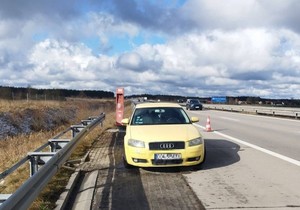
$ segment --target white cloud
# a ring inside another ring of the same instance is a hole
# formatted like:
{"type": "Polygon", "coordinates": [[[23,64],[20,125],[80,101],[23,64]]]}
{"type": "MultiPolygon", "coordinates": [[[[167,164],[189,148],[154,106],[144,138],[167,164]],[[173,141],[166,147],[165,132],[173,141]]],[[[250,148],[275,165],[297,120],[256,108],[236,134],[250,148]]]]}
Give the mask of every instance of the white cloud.
{"type": "Polygon", "coordinates": [[[300,35],[299,16],[300,2],[295,0],[267,0],[263,1],[253,0],[230,0],[226,1],[212,0],[188,0],[182,8],[164,6],[154,2],[144,2],[116,5],[116,1],[102,1],[95,5],[88,2],[89,6],[94,5],[93,10],[79,10],[78,5],[52,4],[43,5],[37,1],[34,5],[23,5],[28,9],[17,16],[13,15],[19,6],[6,0],[0,9],[0,85],[11,85],[50,88],[99,89],[115,91],[117,86],[124,86],[127,94],[153,93],[203,96],[220,95],[256,95],[264,97],[300,97],[300,35]],[[162,33],[166,38],[166,42],[159,42],[154,45],[143,41],[162,33]],[[128,39],[131,47],[123,50],[113,38],[128,39]],[[140,12],[141,7],[144,11],[153,11],[155,16],[140,12]],[[104,3],[110,4],[109,12],[102,7],[104,3]],[[119,48],[122,53],[112,53],[113,48],[119,48]],[[125,12],[120,5],[128,7],[125,12]]]}
{"type": "MultiPolygon", "coordinates": [[[[271,90],[272,85],[285,80],[277,81],[278,78],[273,76],[276,72],[280,72],[286,75],[293,75],[299,77],[299,52],[298,41],[300,37],[296,34],[287,30],[268,30],[260,28],[256,29],[252,28],[243,30],[227,31],[220,30],[208,31],[205,33],[184,35],[175,39],[164,45],[146,46],[142,46],[136,49],[137,53],[145,58],[154,54],[164,62],[157,76],[152,78],[151,73],[148,74],[144,72],[143,75],[157,81],[158,87],[163,82],[170,85],[165,88],[176,90],[180,88],[190,94],[190,90],[184,89],[184,87],[197,87],[201,89],[209,89],[213,86],[218,86],[220,92],[228,90],[228,94],[233,95],[261,94],[265,96],[276,94],[268,90],[264,91],[267,82],[271,90]],[[282,40],[288,40],[289,43],[282,47],[282,40]],[[251,90],[248,90],[247,86],[251,86],[251,90]],[[253,82],[247,84],[247,81],[253,82]],[[172,75],[172,79],[168,78],[172,75]]],[[[286,83],[298,84],[299,80],[286,80],[286,83]]],[[[148,90],[156,92],[157,88],[147,86],[148,90]]],[[[293,94],[292,92],[288,97],[293,94]]]]}
{"type": "Polygon", "coordinates": [[[266,0],[262,1],[258,0],[245,0],[247,1],[233,0],[220,1],[218,0],[191,0],[186,3],[182,9],[181,12],[186,19],[191,21],[201,29],[219,29],[234,30],[238,28],[252,27],[287,27],[293,30],[299,31],[299,27],[296,23],[295,20],[300,17],[298,11],[300,6],[298,0],[289,0],[285,1],[279,0],[266,0]]]}
{"type": "Polygon", "coordinates": [[[59,87],[78,89],[88,88],[93,90],[93,86],[100,87],[94,83],[101,80],[101,71],[105,73],[112,67],[109,58],[101,57],[97,58],[93,56],[90,49],[81,44],[71,44],[67,42],[62,42],[47,39],[34,47],[28,59],[34,68],[27,70],[28,78],[31,83],[36,83],[38,88],[40,81],[44,81],[40,83],[44,86],[45,81],[48,81],[52,88],[59,87]],[[94,67],[99,64],[97,68],[94,67]],[[99,68],[100,72],[98,72],[99,68]]]}
{"type": "Polygon", "coordinates": [[[143,65],[143,60],[141,56],[139,54],[135,53],[126,53],[122,55],[121,55],[118,60],[117,62],[118,68],[122,68],[129,69],[134,71],[143,70],[144,66],[143,65]]]}

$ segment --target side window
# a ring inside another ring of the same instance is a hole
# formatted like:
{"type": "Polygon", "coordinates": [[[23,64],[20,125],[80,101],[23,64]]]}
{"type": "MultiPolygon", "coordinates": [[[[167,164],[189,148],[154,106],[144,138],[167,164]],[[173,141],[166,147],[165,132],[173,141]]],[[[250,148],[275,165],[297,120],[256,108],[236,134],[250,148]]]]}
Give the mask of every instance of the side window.
{"type": "Polygon", "coordinates": [[[148,125],[153,123],[153,120],[150,114],[149,115],[149,110],[147,109],[139,109],[135,110],[135,112],[133,116],[132,125],[145,125],[149,124],[148,125]]]}
{"type": "Polygon", "coordinates": [[[141,114],[142,114],[141,110],[137,109],[136,109],[133,116],[132,125],[137,125],[142,124],[142,119],[141,114]]]}
{"type": "Polygon", "coordinates": [[[143,119],[140,115],[136,115],[135,117],[134,115],[133,121],[133,125],[143,124],[143,119]]]}

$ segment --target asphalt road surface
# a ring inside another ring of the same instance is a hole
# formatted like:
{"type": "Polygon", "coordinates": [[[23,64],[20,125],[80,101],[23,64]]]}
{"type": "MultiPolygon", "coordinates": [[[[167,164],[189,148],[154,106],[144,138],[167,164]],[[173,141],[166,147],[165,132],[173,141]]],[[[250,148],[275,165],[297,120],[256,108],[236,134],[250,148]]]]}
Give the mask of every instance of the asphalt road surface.
{"type": "Polygon", "coordinates": [[[259,209],[263,210],[270,209],[274,210],[295,209],[300,209],[300,121],[218,111],[202,110],[204,111],[188,111],[189,115],[199,117],[201,121],[197,124],[205,139],[207,151],[207,158],[201,170],[193,170],[189,168],[143,169],[139,168],[125,169],[122,162],[123,147],[122,149],[124,132],[107,132],[96,141],[90,153],[90,160],[83,165],[81,178],[79,180],[77,192],[72,202],[68,205],[68,209],[207,209],[224,210],[239,209],[248,210],[259,209]],[[205,126],[208,115],[214,132],[205,132],[205,126]]]}
{"type": "Polygon", "coordinates": [[[184,175],[206,209],[296,209],[300,209],[300,121],[260,116],[218,111],[189,111],[189,116],[196,116],[200,118],[199,126],[206,140],[207,152],[207,158],[202,170],[184,175]],[[214,132],[205,132],[205,128],[207,121],[207,117],[210,117],[211,126],[214,132]]]}
{"type": "Polygon", "coordinates": [[[183,176],[183,174],[188,174],[192,172],[193,168],[167,168],[155,169],[157,168],[147,169],[136,168],[128,169],[124,168],[122,159],[123,153],[123,140],[124,132],[111,131],[104,134],[94,144],[90,153],[90,160],[83,165],[82,170],[82,175],[79,180],[75,195],[67,206],[67,209],[74,209],[78,210],[87,209],[133,209],[137,210],[160,209],[192,209],[205,209],[202,205],[200,201],[183,176]]]}

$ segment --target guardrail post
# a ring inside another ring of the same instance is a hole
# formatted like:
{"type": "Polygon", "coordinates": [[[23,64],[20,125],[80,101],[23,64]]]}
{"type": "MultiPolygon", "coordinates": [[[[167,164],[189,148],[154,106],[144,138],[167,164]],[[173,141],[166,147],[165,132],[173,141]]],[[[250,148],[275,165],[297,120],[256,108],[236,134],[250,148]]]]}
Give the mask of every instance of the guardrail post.
{"type": "Polygon", "coordinates": [[[35,174],[38,170],[37,158],[35,156],[31,156],[29,155],[30,172],[30,177],[34,175],[32,174],[35,174]]]}
{"type": "Polygon", "coordinates": [[[81,120],[81,124],[85,126],[89,125],[89,123],[90,125],[93,120],[81,120]]]}
{"type": "Polygon", "coordinates": [[[92,116],[88,118],[88,120],[92,120],[93,121],[97,119],[99,117],[95,116],[92,116]]]}
{"type": "Polygon", "coordinates": [[[275,111],[273,111],[273,116],[275,116],[275,111]]]}
{"type": "Polygon", "coordinates": [[[50,152],[56,152],[63,148],[66,145],[70,142],[70,139],[50,139],[48,140],[50,147],[50,152]]]}
{"type": "Polygon", "coordinates": [[[296,113],[295,118],[296,119],[298,119],[298,113],[296,113]]]}
{"type": "Polygon", "coordinates": [[[39,166],[43,165],[55,155],[55,152],[32,152],[28,153],[30,164],[30,176],[32,176],[39,170],[39,166]]]}
{"type": "MultiPolygon", "coordinates": [[[[97,119],[99,117],[93,116],[91,117],[90,117],[87,119],[91,121],[91,122],[97,119]]],[[[100,122],[101,128],[103,126],[103,122],[104,120],[100,122]]]]}
{"type": "Polygon", "coordinates": [[[12,194],[0,194],[0,207],[1,205],[1,204],[7,200],[12,194]]]}
{"type": "Polygon", "coordinates": [[[73,138],[79,133],[81,133],[79,132],[85,128],[85,126],[81,125],[72,125],[71,128],[72,132],[72,136],[73,138]]]}

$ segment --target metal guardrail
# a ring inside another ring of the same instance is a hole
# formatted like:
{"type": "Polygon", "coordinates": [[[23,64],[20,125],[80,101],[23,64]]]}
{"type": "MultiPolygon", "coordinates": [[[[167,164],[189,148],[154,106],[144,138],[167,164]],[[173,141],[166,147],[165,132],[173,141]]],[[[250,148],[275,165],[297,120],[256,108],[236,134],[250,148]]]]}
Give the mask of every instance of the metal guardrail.
{"type": "Polygon", "coordinates": [[[18,188],[13,194],[0,194],[0,210],[6,210],[19,209],[17,210],[27,209],[58,170],[66,161],[70,156],[77,145],[83,137],[87,135],[89,131],[96,127],[96,125],[102,123],[105,118],[105,114],[101,113],[99,117],[91,117],[87,120],[81,121],[81,125],[74,125],[59,134],[51,139],[48,140],[48,142],[37,149],[33,152],[28,153],[27,157],[24,158],[17,163],[9,169],[0,174],[0,179],[4,178],[10,174],[26,162],[30,160],[30,168],[31,174],[30,178],[25,181],[23,185],[18,188]],[[62,136],[69,131],[72,131],[72,139],[58,139],[62,136]],[[40,152],[43,150],[50,146],[50,152],[40,152]]]}
{"type": "Polygon", "coordinates": [[[257,114],[273,116],[277,116],[288,117],[292,118],[299,119],[300,115],[300,108],[296,108],[276,107],[267,107],[255,106],[235,105],[215,104],[204,104],[204,108],[217,110],[228,111],[240,112],[257,114]]]}

